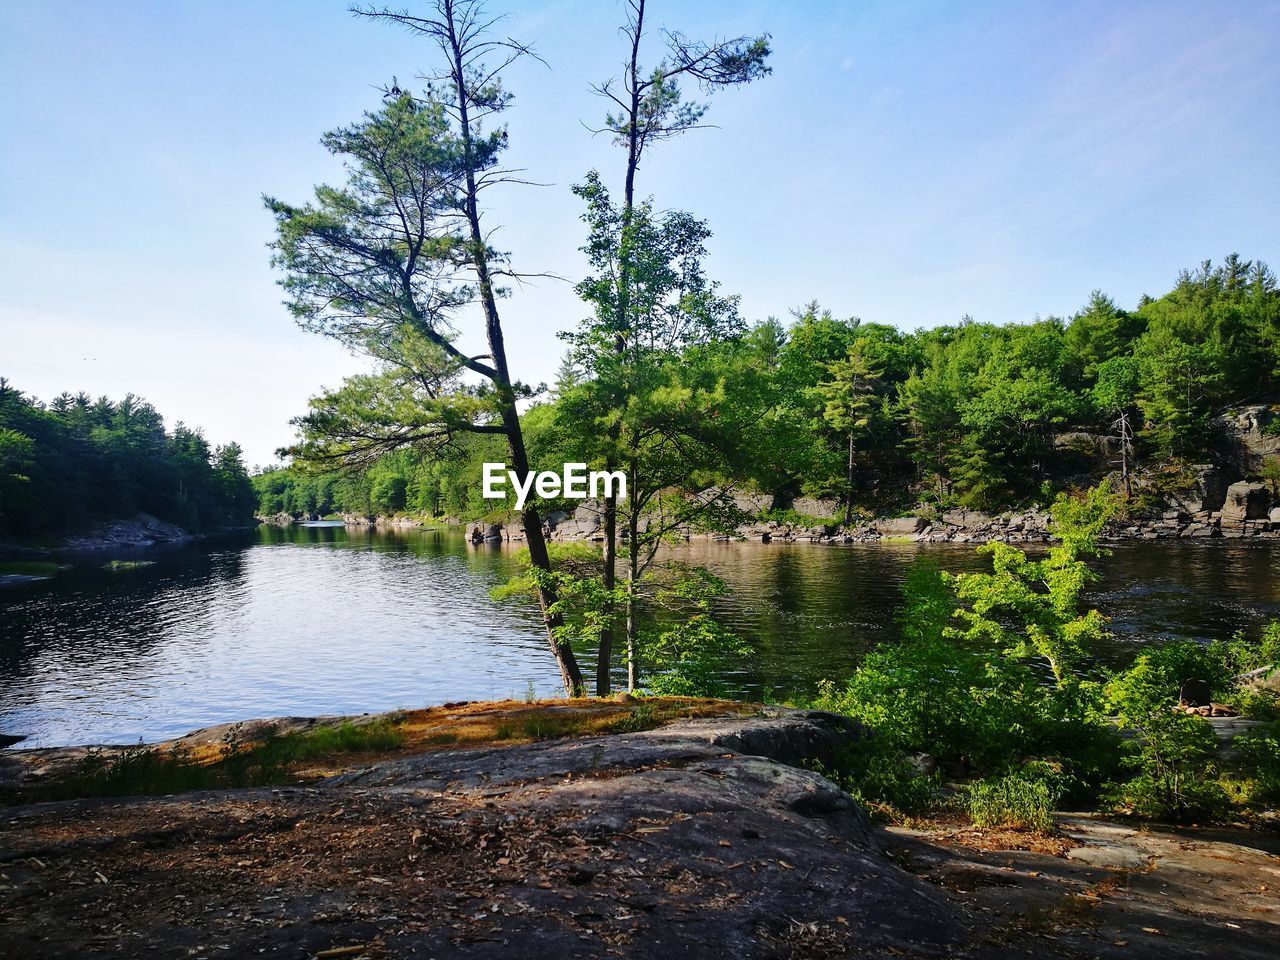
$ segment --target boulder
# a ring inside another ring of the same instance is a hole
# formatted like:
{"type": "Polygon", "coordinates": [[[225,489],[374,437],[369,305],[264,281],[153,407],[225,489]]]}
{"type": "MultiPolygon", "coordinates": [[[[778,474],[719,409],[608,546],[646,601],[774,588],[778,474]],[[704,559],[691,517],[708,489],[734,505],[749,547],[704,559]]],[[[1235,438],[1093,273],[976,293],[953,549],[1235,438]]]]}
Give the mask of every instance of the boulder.
{"type": "Polygon", "coordinates": [[[821,518],[836,517],[841,508],[838,500],[834,498],[801,497],[793,500],[790,509],[802,515],[821,518]]]}
{"type": "Polygon", "coordinates": [[[989,527],[993,520],[990,515],[980,511],[961,509],[947,510],[943,515],[943,522],[950,525],[964,528],[968,530],[980,530],[989,527]]]}
{"type": "Polygon", "coordinates": [[[1241,481],[1231,485],[1227,490],[1221,513],[1224,520],[1239,521],[1267,518],[1270,499],[1268,488],[1264,483],[1249,481],[1241,481]]]}
{"type": "Polygon", "coordinates": [[[913,536],[926,528],[928,524],[924,518],[915,516],[876,520],[875,529],[883,536],[913,536]]]}
{"type": "Polygon", "coordinates": [[[1199,464],[1189,468],[1191,476],[1188,484],[1180,490],[1170,494],[1168,499],[1170,508],[1184,510],[1190,513],[1221,510],[1225,500],[1228,487],[1228,477],[1213,464],[1199,464]]]}

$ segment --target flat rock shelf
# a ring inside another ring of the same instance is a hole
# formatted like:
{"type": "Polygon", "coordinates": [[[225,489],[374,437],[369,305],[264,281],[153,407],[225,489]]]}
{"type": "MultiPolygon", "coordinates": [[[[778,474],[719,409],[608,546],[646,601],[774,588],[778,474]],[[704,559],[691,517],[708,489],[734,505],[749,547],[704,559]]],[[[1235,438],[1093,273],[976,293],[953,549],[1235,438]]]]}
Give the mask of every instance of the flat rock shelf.
{"type": "MultiPolygon", "coordinates": [[[[1236,832],[1153,832],[1088,816],[1059,816],[1060,834],[1041,840],[934,824],[922,829],[876,829],[850,796],[814,771],[865,731],[833,714],[701,701],[689,716],[651,730],[510,744],[422,746],[451,721],[463,733],[541,712],[547,718],[603,719],[631,705],[553,700],[533,706],[510,702],[434,708],[406,721],[420,726],[416,746],[350,762],[326,778],[291,787],[211,791],[151,799],[77,800],[9,807],[0,839],[0,955],[30,957],[463,957],[816,958],[839,957],[1270,957],[1280,928],[1280,866],[1275,837],[1236,832]]],[[[15,765],[44,774],[75,751],[31,751],[15,765]]],[[[184,738],[192,749],[221,739],[217,728],[184,738]]],[[[317,723],[294,718],[289,729],[310,729],[317,723]]]]}

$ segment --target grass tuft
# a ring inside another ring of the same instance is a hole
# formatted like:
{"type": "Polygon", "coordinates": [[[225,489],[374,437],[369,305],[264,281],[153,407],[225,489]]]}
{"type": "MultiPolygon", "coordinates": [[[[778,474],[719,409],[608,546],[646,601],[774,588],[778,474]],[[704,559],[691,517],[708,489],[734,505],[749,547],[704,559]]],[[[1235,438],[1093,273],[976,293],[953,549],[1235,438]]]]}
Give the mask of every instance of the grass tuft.
{"type": "Polygon", "coordinates": [[[345,723],[282,735],[268,734],[261,740],[246,746],[235,729],[224,738],[219,755],[211,761],[201,759],[182,747],[168,749],[142,745],[110,756],[96,750],[85,757],[71,775],[41,790],[41,799],[154,795],[168,795],[187,791],[277,784],[297,779],[296,763],[344,755],[392,750],[402,745],[405,736],[398,728],[403,719],[394,717],[361,724],[345,723]]]}
{"type": "Polygon", "coordinates": [[[1005,827],[1045,834],[1054,831],[1052,811],[1057,798],[1048,784],[1042,780],[1024,778],[1013,773],[1003,777],[981,781],[968,786],[964,801],[965,807],[975,826],[982,828],[1005,827]]]}

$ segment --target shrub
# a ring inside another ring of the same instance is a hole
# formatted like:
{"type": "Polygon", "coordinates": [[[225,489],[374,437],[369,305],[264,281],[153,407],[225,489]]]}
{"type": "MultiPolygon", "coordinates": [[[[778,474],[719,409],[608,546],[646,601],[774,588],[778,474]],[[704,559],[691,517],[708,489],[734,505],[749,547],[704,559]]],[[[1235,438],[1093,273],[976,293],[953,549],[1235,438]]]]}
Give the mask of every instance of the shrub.
{"type": "Polygon", "coordinates": [[[661,721],[652,705],[648,704],[641,704],[631,709],[627,714],[607,723],[603,729],[608,733],[630,733],[646,731],[659,725],[661,721]]]}
{"type": "Polygon", "coordinates": [[[1249,798],[1259,805],[1273,807],[1280,804],[1280,725],[1273,723],[1269,729],[1242,735],[1235,740],[1234,745],[1240,757],[1240,766],[1245,776],[1253,782],[1249,798]]]}
{"type": "Polygon", "coordinates": [[[956,602],[937,573],[921,567],[908,577],[902,623],[904,642],[875,649],[842,688],[830,683],[821,685],[814,706],[850,716],[875,730],[877,738],[905,753],[926,752],[954,769],[999,772],[1013,768],[1029,757],[1052,758],[1060,772],[1062,790],[1082,800],[1095,797],[1102,783],[1117,772],[1120,756],[1120,740],[1102,712],[1099,686],[1077,681],[1060,687],[1046,684],[1028,660],[1006,653],[977,651],[949,636],[946,625],[956,602]]]}
{"type": "Polygon", "coordinates": [[[925,813],[937,805],[939,797],[938,776],[921,773],[899,750],[874,737],[850,744],[833,767],[828,767],[815,760],[808,766],[845,790],[878,819],[899,822],[910,815],[925,813]]]}
{"type": "Polygon", "coordinates": [[[964,799],[964,806],[975,825],[981,828],[1001,827],[1047,833],[1054,829],[1052,810],[1060,797],[1047,780],[1014,773],[992,779],[983,780],[968,787],[964,799]]]}
{"type": "Polygon", "coordinates": [[[1173,711],[1183,683],[1190,678],[1202,679],[1214,690],[1229,682],[1221,660],[1209,648],[1183,641],[1140,655],[1132,667],[1117,676],[1106,688],[1107,701],[1121,725],[1136,734],[1136,744],[1126,764],[1136,775],[1113,791],[1113,801],[1141,816],[1172,820],[1215,819],[1226,809],[1226,796],[1218,782],[1214,758],[1218,740],[1208,720],[1173,711]]]}

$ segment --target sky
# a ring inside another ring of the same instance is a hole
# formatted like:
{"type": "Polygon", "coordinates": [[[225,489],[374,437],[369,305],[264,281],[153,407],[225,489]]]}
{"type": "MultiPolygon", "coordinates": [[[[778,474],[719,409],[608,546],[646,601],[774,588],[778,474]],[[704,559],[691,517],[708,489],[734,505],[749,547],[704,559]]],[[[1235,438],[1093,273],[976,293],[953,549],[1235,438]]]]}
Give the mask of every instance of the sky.
{"type": "MultiPolygon", "coordinates": [[[[1169,289],[1180,269],[1234,252],[1280,264],[1280,2],[1126,2],[757,2],[753,0],[649,0],[650,21],[701,38],[771,33],[773,75],[714,97],[707,128],[657,146],[641,168],[637,188],[661,209],[687,209],[711,224],[709,272],[755,321],[816,300],[836,314],[916,329],[972,317],[997,324],[1073,314],[1098,287],[1126,306],[1169,289]]],[[[201,426],[212,443],[241,442],[249,464],[270,464],[310,396],[363,366],[336,344],[298,329],[283,306],[266,245],[273,232],[261,196],[303,202],[317,183],[339,181],[342,168],[318,143],[322,133],[379,106],[379,88],[397,77],[403,87],[431,67],[433,52],[424,42],[388,26],[357,19],[331,0],[70,1],[0,6],[0,377],[46,401],[62,391],[144,396],[172,422],[201,426]]],[[[590,134],[607,109],[588,87],[621,71],[623,5],[615,0],[490,0],[505,33],[532,43],[547,65],[528,60],[508,70],[510,162],[544,185],[490,193],[488,220],[519,270],[583,276],[581,206],[568,189],[593,168],[617,189],[625,156],[605,137],[590,134]]],[[[586,315],[567,282],[540,279],[502,305],[514,376],[531,383],[553,379],[563,346],[554,336],[586,315]]],[[[661,56],[661,35],[652,31],[648,60],[661,56]]]]}

